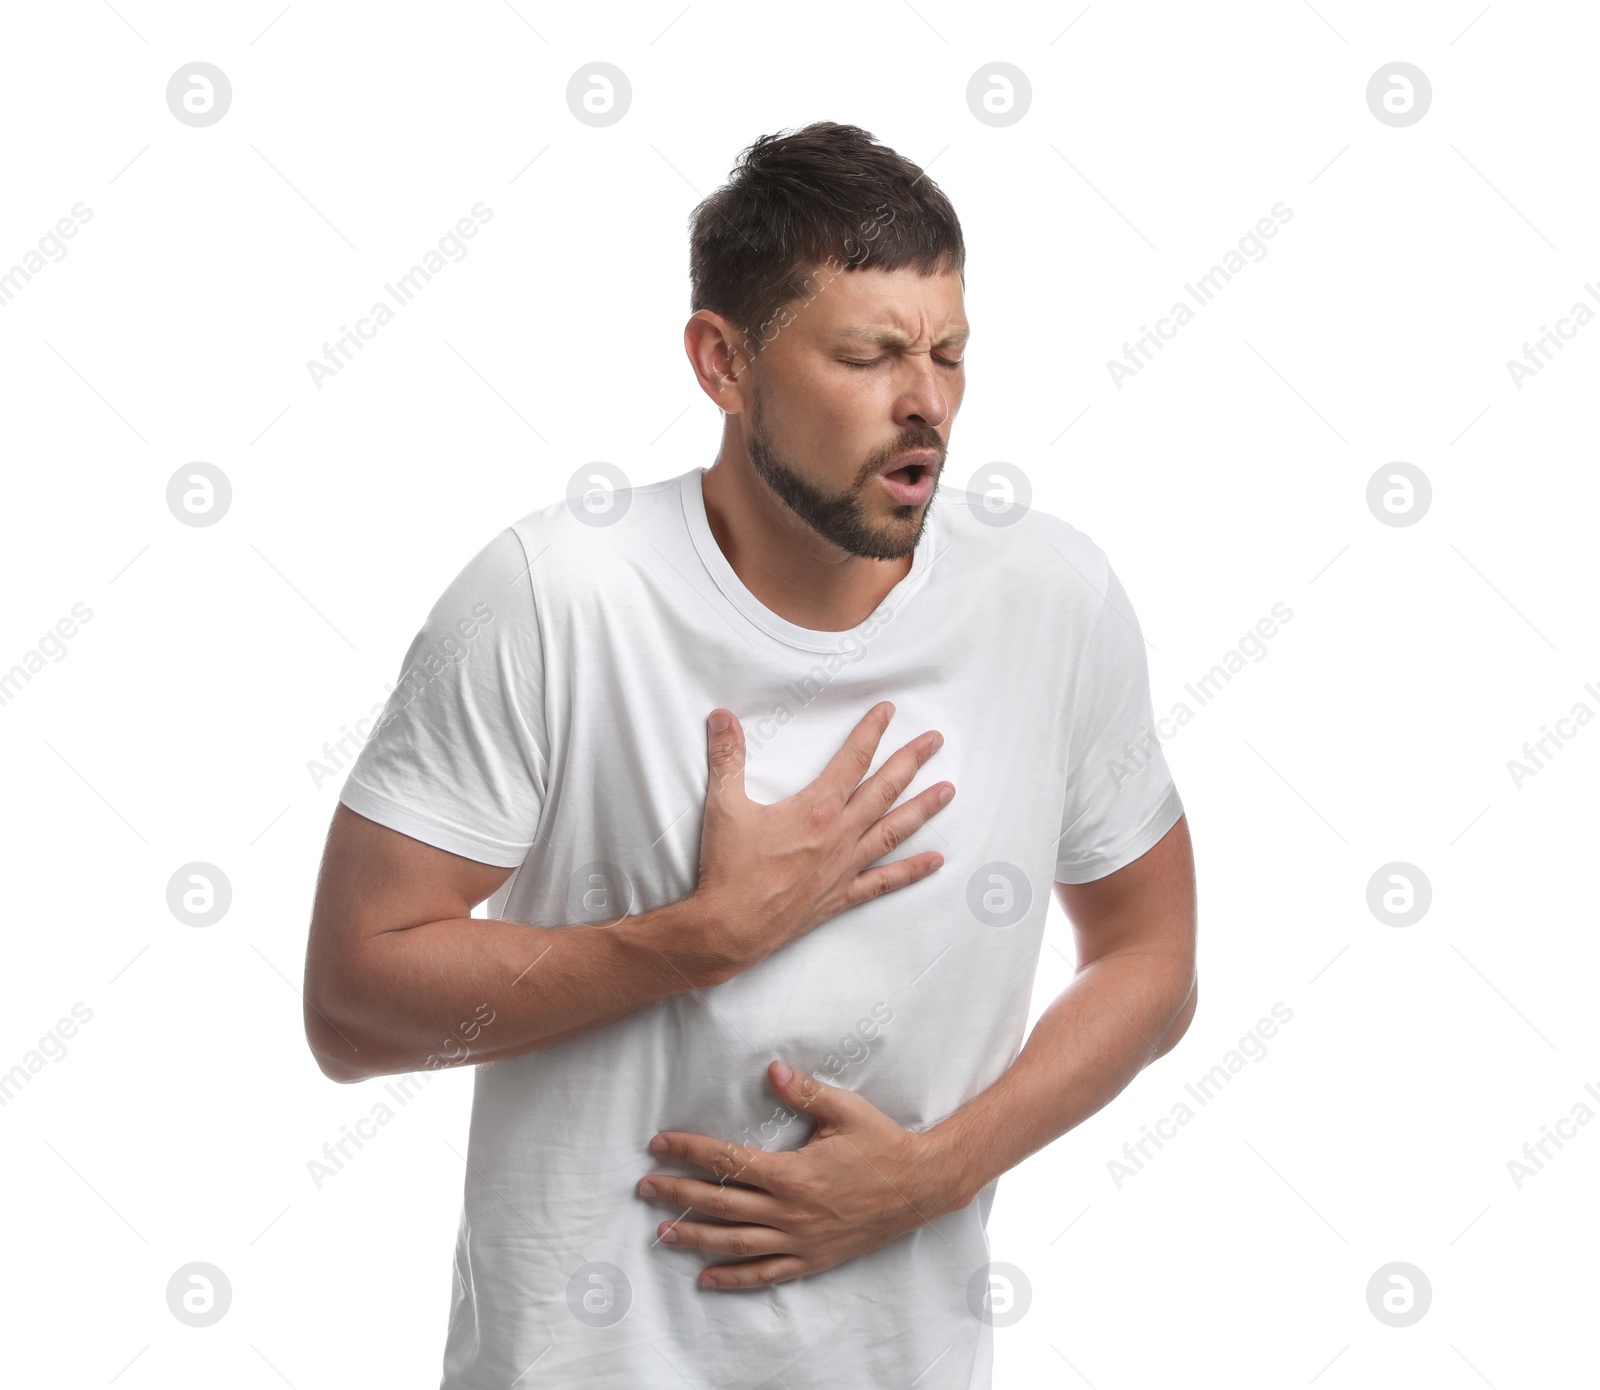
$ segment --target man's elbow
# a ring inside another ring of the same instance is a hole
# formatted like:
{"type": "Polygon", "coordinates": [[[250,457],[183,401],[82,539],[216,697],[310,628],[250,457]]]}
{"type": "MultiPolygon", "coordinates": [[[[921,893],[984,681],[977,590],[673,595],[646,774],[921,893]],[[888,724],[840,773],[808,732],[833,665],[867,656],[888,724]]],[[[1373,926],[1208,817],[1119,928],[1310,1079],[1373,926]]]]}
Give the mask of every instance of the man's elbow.
{"type": "Polygon", "coordinates": [[[1188,994],[1160,1040],[1152,1059],[1165,1055],[1169,1051],[1179,1042],[1187,1030],[1195,1014],[1198,998],[1198,980],[1195,976],[1190,979],[1188,994]]]}
{"type": "Polygon", "coordinates": [[[325,1004],[320,1006],[307,995],[305,999],[304,1018],[307,1043],[320,1071],[331,1080],[343,1084],[355,1083],[379,1074],[366,1065],[363,1052],[347,1026],[339,1025],[330,1017],[325,1004]]]}

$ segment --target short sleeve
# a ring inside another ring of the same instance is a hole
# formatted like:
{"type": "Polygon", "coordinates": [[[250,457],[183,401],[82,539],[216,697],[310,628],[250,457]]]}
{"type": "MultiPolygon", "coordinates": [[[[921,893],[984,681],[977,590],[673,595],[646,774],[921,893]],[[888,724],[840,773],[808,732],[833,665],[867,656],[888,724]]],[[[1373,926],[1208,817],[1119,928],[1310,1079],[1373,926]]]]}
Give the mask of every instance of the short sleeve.
{"type": "Polygon", "coordinates": [[[471,559],[441,595],[407,651],[398,682],[348,774],[339,800],[361,815],[411,837],[459,855],[503,868],[519,867],[533,845],[544,793],[548,754],[544,717],[542,649],[529,565],[519,533],[508,527],[471,559]]]}
{"type": "Polygon", "coordinates": [[[1081,654],[1070,716],[1066,796],[1057,851],[1056,882],[1085,883],[1105,876],[1135,860],[1158,842],[1183,814],[1183,806],[1156,737],[1143,635],[1127,594],[1108,565],[1103,604],[1081,654]]]}

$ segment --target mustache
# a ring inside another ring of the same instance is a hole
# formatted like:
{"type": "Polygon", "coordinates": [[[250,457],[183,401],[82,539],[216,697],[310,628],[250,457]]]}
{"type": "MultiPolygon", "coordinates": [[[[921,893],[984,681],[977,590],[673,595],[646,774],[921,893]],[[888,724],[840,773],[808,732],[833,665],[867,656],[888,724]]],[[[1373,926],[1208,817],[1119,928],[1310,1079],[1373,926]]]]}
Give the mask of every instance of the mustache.
{"type": "Polygon", "coordinates": [[[939,468],[943,467],[947,450],[945,442],[935,433],[930,431],[924,434],[903,436],[895,445],[873,456],[868,462],[861,475],[863,479],[870,479],[895,459],[914,452],[931,451],[937,454],[939,468]]]}

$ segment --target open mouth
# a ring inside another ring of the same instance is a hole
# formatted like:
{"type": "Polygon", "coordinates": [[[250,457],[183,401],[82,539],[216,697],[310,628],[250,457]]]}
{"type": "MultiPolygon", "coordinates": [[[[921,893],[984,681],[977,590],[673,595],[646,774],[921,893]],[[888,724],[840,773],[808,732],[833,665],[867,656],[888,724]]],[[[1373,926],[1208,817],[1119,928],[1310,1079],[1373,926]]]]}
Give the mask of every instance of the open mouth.
{"type": "Polygon", "coordinates": [[[879,475],[885,487],[897,503],[903,506],[916,506],[926,503],[931,496],[936,472],[934,464],[926,462],[912,462],[879,475]]]}

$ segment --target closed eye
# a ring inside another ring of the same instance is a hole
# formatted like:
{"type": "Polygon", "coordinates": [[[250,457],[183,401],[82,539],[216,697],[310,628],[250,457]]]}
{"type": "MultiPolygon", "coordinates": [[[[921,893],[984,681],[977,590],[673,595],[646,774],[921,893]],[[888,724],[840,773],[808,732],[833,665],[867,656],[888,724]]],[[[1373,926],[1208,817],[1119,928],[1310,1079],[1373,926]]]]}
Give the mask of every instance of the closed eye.
{"type": "MultiPolygon", "coordinates": [[[[847,359],[838,359],[845,365],[859,369],[871,368],[880,364],[890,359],[886,357],[863,362],[847,359]]],[[[963,359],[950,360],[934,357],[933,360],[943,366],[950,368],[960,367],[963,363],[963,359]]]]}

